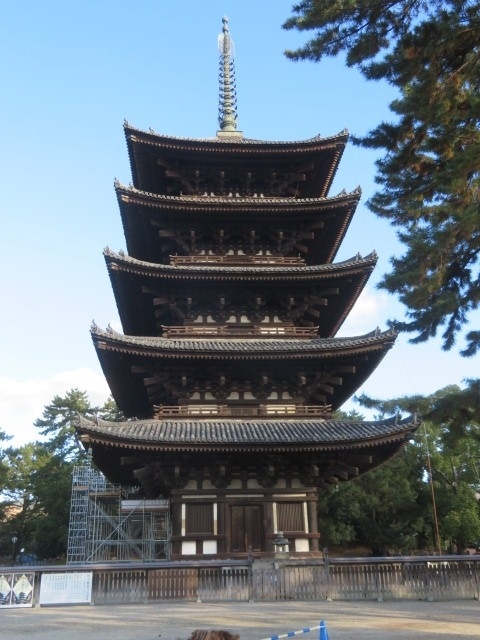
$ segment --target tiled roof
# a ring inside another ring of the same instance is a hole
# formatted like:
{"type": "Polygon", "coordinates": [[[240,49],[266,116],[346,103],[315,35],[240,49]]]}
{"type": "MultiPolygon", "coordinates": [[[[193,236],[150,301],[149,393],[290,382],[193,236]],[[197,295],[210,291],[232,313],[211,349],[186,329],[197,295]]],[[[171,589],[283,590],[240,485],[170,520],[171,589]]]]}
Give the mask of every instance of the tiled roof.
{"type": "Polygon", "coordinates": [[[269,446],[275,448],[313,448],[336,449],[374,446],[380,440],[384,442],[406,439],[418,426],[418,422],[414,416],[401,420],[394,418],[378,421],[355,422],[330,420],[321,421],[309,420],[284,420],[280,419],[260,420],[237,419],[225,420],[148,420],[124,422],[111,422],[100,420],[93,422],[82,418],[78,419],[76,426],[78,434],[87,434],[92,438],[110,442],[117,445],[122,442],[134,445],[156,446],[188,449],[192,447],[239,448],[251,446],[269,446]]]}
{"type": "Polygon", "coordinates": [[[310,198],[278,197],[257,197],[195,196],[190,195],[172,196],[147,192],[134,187],[122,185],[119,181],[115,181],[115,188],[119,197],[124,197],[131,201],[140,201],[154,207],[178,205],[186,205],[190,210],[192,206],[198,207],[221,208],[225,207],[246,210],[250,208],[261,208],[267,210],[273,208],[277,210],[303,209],[309,207],[321,205],[323,209],[329,206],[334,206],[345,201],[352,200],[358,201],[362,195],[360,186],[350,192],[343,191],[334,196],[310,198]]]}
{"type": "Polygon", "coordinates": [[[215,265],[186,265],[178,266],[159,264],[138,260],[121,252],[117,253],[107,247],[103,252],[108,262],[120,263],[127,270],[148,269],[151,275],[167,275],[180,277],[186,274],[190,276],[199,275],[207,275],[224,278],[228,276],[237,276],[241,275],[258,278],[267,275],[284,278],[292,275],[296,277],[303,276],[307,277],[318,275],[327,274],[331,277],[336,275],[341,276],[344,271],[356,267],[361,269],[366,266],[374,266],[378,256],[375,251],[364,257],[358,255],[347,260],[341,262],[307,266],[253,266],[249,265],[241,266],[231,266],[227,264],[215,265]]]}
{"type": "Polygon", "coordinates": [[[112,329],[103,330],[93,324],[91,329],[92,337],[96,343],[104,340],[122,347],[155,350],[163,354],[170,352],[175,356],[195,352],[205,356],[215,354],[221,355],[226,353],[230,356],[242,354],[246,356],[275,354],[280,355],[315,355],[321,352],[330,353],[336,355],[343,349],[349,350],[371,346],[378,347],[385,345],[390,346],[395,341],[397,333],[390,330],[382,332],[378,329],[362,336],[353,337],[329,338],[297,339],[293,341],[269,339],[194,339],[179,339],[145,336],[138,337],[120,334],[112,329]]]}
{"type": "Polygon", "coordinates": [[[184,144],[208,144],[210,148],[219,146],[233,146],[237,147],[248,146],[278,146],[276,147],[288,146],[291,153],[291,146],[313,147],[331,142],[338,143],[339,139],[347,141],[348,137],[348,132],[346,129],[334,135],[326,137],[319,135],[309,139],[297,141],[270,141],[237,137],[187,138],[170,136],[156,133],[153,129],[145,130],[135,128],[126,121],[124,123],[125,134],[129,137],[136,135],[144,139],[148,139],[153,144],[177,146],[184,144]]]}

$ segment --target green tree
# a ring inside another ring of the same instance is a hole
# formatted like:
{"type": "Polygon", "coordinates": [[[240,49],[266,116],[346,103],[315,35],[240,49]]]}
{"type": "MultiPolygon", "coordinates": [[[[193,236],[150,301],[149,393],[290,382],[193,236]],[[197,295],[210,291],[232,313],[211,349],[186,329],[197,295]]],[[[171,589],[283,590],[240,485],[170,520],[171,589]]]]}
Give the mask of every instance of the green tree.
{"type": "MultiPolygon", "coordinates": [[[[318,507],[321,540],[325,546],[346,546],[357,544],[368,547],[373,555],[386,555],[389,551],[408,552],[417,545],[418,541],[425,538],[425,529],[429,527],[424,520],[425,487],[422,481],[423,473],[423,465],[414,447],[409,446],[398,456],[377,469],[349,482],[336,485],[320,495],[318,507]]],[[[337,411],[333,414],[337,420],[364,420],[364,416],[356,411],[348,412],[337,411]]]]}
{"type": "Polygon", "coordinates": [[[100,408],[91,404],[86,392],[78,389],[72,389],[63,396],[56,395],[50,403],[45,406],[42,417],[33,423],[47,440],[42,444],[50,455],[48,462],[35,474],[35,489],[43,509],[42,518],[37,521],[35,532],[37,552],[44,557],[55,557],[65,552],[67,543],[71,492],[71,476],[74,464],[78,464],[86,459],[87,453],[75,437],[75,422],[79,415],[92,419],[98,417],[109,420],[120,420],[124,417],[111,397],[100,408]]]}
{"type": "MultiPolygon", "coordinates": [[[[453,550],[463,551],[468,544],[480,539],[480,503],[477,496],[480,490],[480,415],[478,411],[479,397],[478,399],[479,381],[469,381],[465,389],[453,385],[440,390],[427,397],[406,397],[383,401],[373,399],[362,396],[359,400],[363,406],[377,409],[381,416],[407,411],[414,412],[419,410],[425,420],[417,435],[414,445],[423,461],[425,482],[431,468],[431,482],[435,499],[439,532],[442,544],[453,550]]],[[[432,512],[432,502],[430,498],[428,510],[432,512]]],[[[436,534],[432,529],[432,540],[436,534]]]]}
{"type": "Polygon", "coordinates": [[[72,481],[73,462],[64,460],[59,456],[50,454],[44,465],[35,471],[34,478],[34,486],[35,494],[41,508],[41,515],[36,518],[34,533],[34,548],[39,558],[56,558],[63,557],[66,551],[68,535],[72,481]]]}
{"type": "MultiPolygon", "coordinates": [[[[293,6],[293,16],[285,22],[284,28],[315,32],[314,37],[301,48],[285,53],[294,60],[309,59],[316,60],[345,53],[347,66],[357,66],[367,79],[384,79],[398,89],[398,97],[390,105],[394,121],[381,123],[366,135],[355,139],[358,144],[371,148],[384,150],[385,154],[377,163],[378,171],[376,179],[381,188],[367,203],[376,214],[387,219],[398,228],[398,237],[405,247],[405,255],[391,259],[392,268],[379,285],[398,296],[407,309],[405,321],[392,323],[397,329],[415,334],[411,342],[423,342],[441,331],[444,349],[451,349],[472,313],[480,305],[480,165],[480,2],[471,0],[402,0],[383,2],[372,0],[305,0],[293,6]]],[[[480,347],[480,330],[468,331],[462,355],[474,355],[480,347]]]]}
{"type": "MultiPolygon", "coordinates": [[[[12,438],[12,436],[7,435],[4,431],[0,429],[0,487],[4,487],[6,484],[6,480],[8,471],[8,467],[5,460],[5,454],[3,444],[12,438]]],[[[0,522],[3,518],[3,503],[0,497],[0,522]]]]}
{"type": "Polygon", "coordinates": [[[75,422],[79,415],[94,420],[98,417],[106,420],[117,421],[124,419],[124,417],[111,397],[106,400],[102,407],[92,406],[86,392],[78,389],[71,389],[63,396],[56,395],[50,403],[44,407],[42,417],[35,421],[34,425],[42,436],[46,437],[45,445],[51,452],[56,454],[66,461],[82,461],[85,457],[86,453],[75,437],[75,422]]]}
{"type": "Polygon", "coordinates": [[[42,436],[46,437],[45,445],[52,453],[56,453],[65,460],[81,460],[85,454],[75,438],[74,424],[79,414],[93,420],[99,412],[100,408],[91,405],[86,392],[76,389],[72,389],[63,396],[55,395],[53,399],[44,409],[41,417],[35,421],[34,425],[42,436]]]}
{"type": "Polygon", "coordinates": [[[68,531],[72,462],[65,461],[47,449],[44,443],[32,442],[17,448],[13,447],[7,448],[4,453],[4,462],[6,471],[2,488],[3,503],[6,513],[1,529],[0,543],[4,553],[8,554],[13,536],[17,537],[16,550],[24,548],[31,553],[36,553],[39,558],[57,557],[64,554],[68,531]]]}
{"type": "Polygon", "coordinates": [[[112,396],[109,396],[100,409],[98,415],[102,420],[117,422],[126,420],[125,416],[121,410],[118,407],[112,396]]]}
{"type": "Polygon", "coordinates": [[[377,399],[362,395],[356,398],[362,407],[375,410],[379,417],[392,416],[407,412],[407,413],[420,415],[425,422],[430,423],[440,430],[443,447],[453,448],[459,443],[466,438],[476,447],[480,447],[480,380],[476,379],[465,380],[465,387],[461,388],[457,385],[451,385],[439,390],[428,396],[406,396],[385,400],[377,399]]]}
{"type": "Polygon", "coordinates": [[[50,455],[40,443],[29,443],[21,447],[9,447],[4,452],[5,474],[2,489],[3,504],[8,514],[2,526],[2,545],[5,551],[11,547],[11,539],[14,535],[17,539],[17,550],[24,547],[34,551],[35,528],[37,520],[42,515],[42,508],[35,491],[36,472],[46,464],[50,455]]]}
{"type": "Polygon", "coordinates": [[[74,465],[82,462],[87,454],[75,439],[74,423],[79,414],[92,419],[97,415],[109,419],[121,419],[122,415],[111,398],[100,408],[91,405],[86,393],[74,388],[63,396],[56,395],[44,409],[42,417],[34,422],[45,440],[28,444],[18,448],[10,447],[3,450],[0,460],[0,479],[2,483],[2,509],[9,516],[3,518],[0,533],[0,544],[6,556],[11,546],[11,538],[14,534],[18,538],[17,549],[24,547],[29,551],[36,553],[39,558],[57,558],[65,554],[67,544],[71,490],[71,476],[74,465]]]}
{"type": "Polygon", "coordinates": [[[319,527],[324,545],[347,545],[352,542],[368,547],[373,555],[384,556],[391,552],[399,553],[408,552],[417,547],[417,541],[424,536],[426,525],[424,518],[425,488],[422,478],[423,468],[414,448],[411,447],[388,463],[356,480],[340,485],[322,494],[319,504],[319,527]]]}
{"type": "Polygon", "coordinates": [[[0,556],[4,555],[8,555],[11,542],[11,535],[8,539],[8,534],[5,529],[7,521],[11,514],[11,503],[4,490],[7,485],[9,469],[6,457],[6,452],[3,443],[7,442],[13,436],[9,436],[2,430],[0,430],[0,507],[0,556]],[[8,548],[6,543],[7,539],[9,541],[8,548]]]}

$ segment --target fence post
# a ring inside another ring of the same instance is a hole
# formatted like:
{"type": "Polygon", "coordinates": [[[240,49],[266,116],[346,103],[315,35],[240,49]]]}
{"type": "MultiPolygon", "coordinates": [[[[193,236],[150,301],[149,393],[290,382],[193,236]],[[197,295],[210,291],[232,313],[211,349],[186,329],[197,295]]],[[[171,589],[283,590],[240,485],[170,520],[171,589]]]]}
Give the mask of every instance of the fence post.
{"type": "Polygon", "coordinates": [[[324,546],[323,551],[324,573],[325,592],[325,596],[326,600],[332,600],[330,592],[330,564],[329,559],[328,548],[324,546]]]}
{"type": "Polygon", "coordinates": [[[381,571],[380,566],[378,563],[375,568],[375,585],[377,598],[376,598],[378,602],[383,602],[383,593],[380,576],[381,575],[381,571]]]}
{"type": "Polygon", "coordinates": [[[424,576],[425,594],[427,602],[433,602],[434,598],[433,595],[432,576],[429,570],[429,562],[424,560],[424,576]]]}
{"type": "Polygon", "coordinates": [[[256,602],[256,590],[254,581],[253,562],[253,548],[250,546],[248,549],[248,565],[247,569],[248,579],[247,577],[248,583],[248,598],[249,602],[256,602]]]}

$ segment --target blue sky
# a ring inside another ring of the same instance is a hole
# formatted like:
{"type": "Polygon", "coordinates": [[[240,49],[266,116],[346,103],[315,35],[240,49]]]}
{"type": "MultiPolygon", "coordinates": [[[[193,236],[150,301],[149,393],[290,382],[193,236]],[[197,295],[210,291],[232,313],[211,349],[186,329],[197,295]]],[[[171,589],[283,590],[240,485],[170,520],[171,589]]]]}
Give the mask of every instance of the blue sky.
{"type": "MultiPolygon", "coordinates": [[[[389,116],[388,105],[395,93],[383,83],[366,83],[357,71],[345,68],[342,59],[295,63],[284,58],[283,51],[301,44],[306,36],[282,30],[281,25],[291,12],[292,1],[178,0],[174,2],[146,0],[61,1],[47,0],[40,2],[4,2],[0,27],[1,136],[0,171],[2,232],[0,238],[2,313],[0,317],[0,428],[15,436],[15,444],[36,438],[32,423],[56,393],[61,394],[74,387],[87,390],[93,402],[101,402],[109,395],[89,335],[90,322],[119,327],[115,304],[102,254],[105,245],[117,250],[126,248],[112,183],[115,178],[128,185],[131,178],[123,128],[124,118],[136,127],[180,137],[214,137],[217,129],[218,81],[217,39],[224,14],[228,16],[235,49],[239,126],[246,137],[273,140],[300,140],[320,134],[330,136],[346,128],[352,133],[361,135],[389,116]]],[[[375,290],[375,284],[388,267],[388,257],[401,251],[392,229],[369,212],[364,203],[374,191],[375,153],[348,145],[330,194],[362,186],[363,198],[337,260],[376,250],[380,257],[377,269],[341,334],[358,335],[385,324],[389,317],[401,318],[404,311],[394,298],[375,290]]],[[[438,341],[413,346],[402,335],[394,348],[360,391],[381,398],[429,392],[478,374],[476,361],[441,351],[438,341]]]]}

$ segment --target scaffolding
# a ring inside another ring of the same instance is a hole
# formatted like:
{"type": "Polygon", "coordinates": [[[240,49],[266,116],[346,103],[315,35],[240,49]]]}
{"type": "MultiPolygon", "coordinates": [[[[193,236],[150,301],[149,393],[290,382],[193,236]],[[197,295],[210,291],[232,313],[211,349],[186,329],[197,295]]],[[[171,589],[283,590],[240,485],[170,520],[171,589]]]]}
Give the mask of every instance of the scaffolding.
{"type": "Polygon", "coordinates": [[[67,564],[85,564],[168,560],[170,556],[170,528],[169,501],[162,499],[149,500],[133,498],[133,491],[120,485],[109,483],[100,472],[88,464],[74,467],[72,479],[72,490],[67,555],[67,564]]]}

